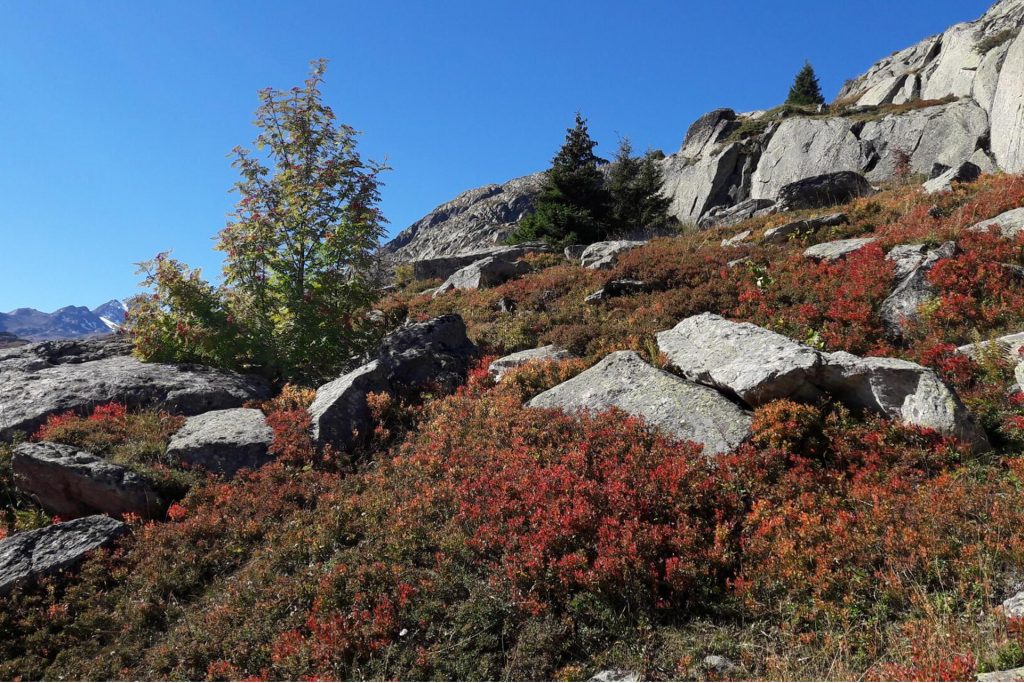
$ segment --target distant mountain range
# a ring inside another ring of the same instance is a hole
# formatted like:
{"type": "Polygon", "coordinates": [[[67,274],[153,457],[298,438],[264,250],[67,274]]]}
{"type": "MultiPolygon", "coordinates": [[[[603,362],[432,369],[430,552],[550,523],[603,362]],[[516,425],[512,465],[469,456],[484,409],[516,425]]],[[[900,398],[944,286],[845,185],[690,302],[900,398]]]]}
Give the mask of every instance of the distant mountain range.
{"type": "Polygon", "coordinates": [[[5,338],[0,341],[9,341],[11,337],[33,341],[80,338],[108,334],[118,330],[123,325],[127,308],[120,300],[111,300],[94,309],[80,306],[70,306],[48,313],[29,308],[20,308],[7,313],[0,313],[0,337],[5,338]]]}

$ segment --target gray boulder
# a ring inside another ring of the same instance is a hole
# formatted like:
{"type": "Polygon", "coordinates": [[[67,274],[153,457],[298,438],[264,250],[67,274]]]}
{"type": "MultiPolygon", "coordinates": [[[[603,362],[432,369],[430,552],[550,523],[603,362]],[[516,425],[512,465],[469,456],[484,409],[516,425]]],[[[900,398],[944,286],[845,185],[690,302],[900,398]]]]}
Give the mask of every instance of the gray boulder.
{"type": "Polygon", "coordinates": [[[604,683],[611,683],[615,682],[628,683],[634,683],[641,680],[641,676],[635,672],[622,669],[610,669],[600,671],[589,679],[589,681],[604,683]]]}
{"type": "Polygon", "coordinates": [[[527,407],[597,412],[615,408],[644,419],[646,423],[682,440],[692,441],[702,445],[708,455],[729,452],[749,436],[751,418],[746,412],[714,390],[680,378],[649,365],[632,351],[613,352],[596,365],[572,379],[537,396],[527,403],[527,407]]]}
{"type": "Polygon", "coordinates": [[[989,219],[981,221],[972,226],[968,230],[974,232],[987,232],[990,228],[994,226],[998,228],[1002,236],[1009,239],[1015,238],[1020,232],[1024,231],[1024,207],[1013,209],[989,219]]]}
{"type": "Polygon", "coordinates": [[[934,372],[917,364],[899,359],[870,357],[862,358],[843,352],[823,354],[822,372],[817,382],[827,392],[854,409],[869,410],[910,425],[931,429],[957,438],[970,446],[974,452],[985,452],[991,448],[985,432],[951,389],[944,384],[934,372]]]}
{"type": "Polygon", "coordinates": [[[144,363],[128,355],[131,346],[116,338],[110,341],[78,342],[47,342],[0,351],[0,438],[10,438],[16,431],[31,432],[43,424],[49,416],[66,411],[85,412],[101,404],[118,401],[133,409],[155,407],[179,414],[192,415],[213,410],[238,406],[247,401],[267,398],[270,389],[263,379],[196,365],[144,363]]]}
{"type": "Polygon", "coordinates": [[[738,182],[741,187],[749,173],[745,168],[751,158],[744,145],[739,143],[712,145],[700,156],[693,159],[682,152],[667,157],[660,163],[663,180],[662,193],[671,200],[669,213],[683,223],[696,222],[703,215],[716,207],[733,205],[737,199],[746,198],[736,196],[738,182]]]}
{"type": "Polygon", "coordinates": [[[948,191],[952,189],[954,183],[963,183],[972,182],[978,179],[981,174],[981,169],[975,164],[969,161],[965,161],[957,166],[949,169],[924,183],[923,188],[926,194],[933,194],[948,191]]]}
{"type": "Polygon", "coordinates": [[[465,381],[471,359],[476,355],[477,349],[468,338],[462,318],[455,313],[409,325],[389,334],[382,343],[374,360],[318,388],[315,398],[309,409],[314,440],[321,446],[329,444],[347,452],[368,438],[373,426],[367,398],[369,393],[414,394],[427,390],[452,391],[465,381]]]}
{"type": "Polygon", "coordinates": [[[167,455],[169,459],[191,466],[198,466],[210,472],[232,477],[242,468],[255,470],[272,460],[268,450],[273,440],[273,432],[266,422],[264,414],[258,409],[237,408],[209,412],[188,418],[184,425],[172,437],[168,446],[167,455]]]}
{"type": "Polygon", "coordinates": [[[496,381],[500,382],[508,371],[522,366],[532,362],[556,362],[573,358],[571,352],[553,345],[549,345],[541,347],[522,351],[505,356],[494,361],[490,364],[488,370],[491,377],[496,381]]]}
{"type": "Polygon", "coordinates": [[[874,190],[863,176],[856,172],[848,171],[838,171],[801,179],[783,186],[778,192],[778,204],[782,209],[787,211],[822,208],[847,203],[857,198],[872,195],[874,190]]]}
{"type": "Polygon", "coordinates": [[[848,223],[848,216],[844,213],[835,213],[826,215],[794,221],[766,230],[762,239],[763,244],[784,244],[790,240],[809,237],[826,228],[839,226],[848,223]]]}
{"type": "Polygon", "coordinates": [[[72,446],[47,442],[25,442],[15,448],[12,459],[12,467],[17,488],[26,493],[48,512],[66,519],[70,519],[100,513],[120,517],[128,513],[147,518],[157,515],[162,507],[159,497],[149,484],[136,473],[72,446]]]}
{"type": "Polygon", "coordinates": [[[367,439],[373,427],[371,412],[367,400],[369,393],[392,393],[392,388],[379,361],[373,361],[318,388],[315,398],[309,409],[313,438],[319,446],[331,445],[344,451],[349,451],[367,439]]]}
{"type": "Polygon", "coordinates": [[[694,158],[702,155],[709,146],[719,143],[729,131],[734,127],[737,116],[732,109],[722,108],[706,113],[699,118],[688,128],[680,153],[687,157],[694,158]]]}
{"type": "Polygon", "coordinates": [[[1018,668],[977,674],[976,679],[977,681],[985,683],[991,682],[1012,683],[1024,681],[1024,667],[1018,668]]]}
{"type": "Polygon", "coordinates": [[[718,227],[729,227],[755,217],[772,213],[775,202],[771,199],[760,198],[762,199],[748,199],[731,206],[722,206],[716,207],[707,212],[697,223],[698,227],[702,229],[708,229],[718,227]]]}
{"type": "Polygon", "coordinates": [[[0,596],[8,595],[14,588],[31,582],[41,577],[74,567],[91,552],[112,542],[128,532],[128,527],[123,523],[108,517],[97,515],[77,519],[26,532],[18,533],[0,541],[0,596]]]}
{"type": "Polygon", "coordinates": [[[787,398],[813,400],[819,393],[813,383],[822,362],[819,353],[784,336],[749,323],[736,323],[709,312],[684,319],[672,329],[656,334],[659,349],[668,359],[669,363],[690,380],[714,387],[738,398],[752,408],[776,399],[787,398]]]}
{"type": "Polygon", "coordinates": [[[645,241],[615,240],[594,243],[588,246],[581,256],[581,265],[588,269],[610,269],[617,263],[619,256],[623,253],[644,245],[645,241]]]}
{"type": "Polygon", "coordinates": [[[807,248],[804,252],[804,257],[817,261],[831,262],[843,259],[848,255],[857,251],[877,241],[877,238],[853,238],[822,243],[807,248]]]}
{"type": "Polygon", "coordinates": [[[886,254],[886,259],[894,263],[894,280],[898,282],[903,280],[914,271],[917,267],[923,263],[929,252],[929,247],[925,244],[907,244],[894,247],[886,254]]]}
{"type": "Polygon", "coordinates": [[[722,239],[720,247],[725,248],[738,246],[745,242],[750,238],[752,231],[750,230],[745,230],[730,238],[722,239]]]}
{"type": "Polygon", "coordinates": [[[434,298],[455,289],[466,290],[493,287],[501,284],[508,280],[524,275],[530,271],[529,265],[523,261],[510,261],[500,257],[489,256],[459,270],[454,273],[439,287],[432,293],[434,298]]]}
{"type": "MultiPolygon", "coordinates": [[[[955,242],[947,242],[939,247],[927,250],[921,257],[916,266],[897,283],[892,293],[881,304],[879,314],[885,325],[888,334],[895,338],[901,337],[905,331],[907,323],[916,320],[920,306],[934,297],[934,288],[928,280],[928,274],[935,264],[942,259],[951,257],[956,254],[957,248],[955,242]]],[[[905,270],[913,260],[908,248],[897,253],[893,259],[897,262],[897,270],[905,270]]],[[[892,250],[888,256],[893,256],[892,250]]]]}
{"type": "Polygon", "coordinates": [[[958,352],[976,360],[980,359],[985,351],[994,346],[998,348],[999,354],[1014,363],[1022,361],[1022,351],[1024,351],[1024,331],[1000,337],[996,339],[969,344],[958,347],[958,352]]]}
{"type": "Polygon", "coordinates": [[[570,245],[565,248],[563,252],[566,259],[570,261],[578,264],[581,260],[583,254],[589,245],[575,244],[576,245],[570,245]]]}
{"type": "Polygon", "coordinates": [[[395,391],[417,392],[429,389],[439,389],[446,392],[453,391],[465,381],[471,360],[477,353],[477,348],[467,337],[465,324],[459,314],[450,314],[408,325],[393,332],[385,338],[379,348],[377,357],[389,383],[395,391]]]}

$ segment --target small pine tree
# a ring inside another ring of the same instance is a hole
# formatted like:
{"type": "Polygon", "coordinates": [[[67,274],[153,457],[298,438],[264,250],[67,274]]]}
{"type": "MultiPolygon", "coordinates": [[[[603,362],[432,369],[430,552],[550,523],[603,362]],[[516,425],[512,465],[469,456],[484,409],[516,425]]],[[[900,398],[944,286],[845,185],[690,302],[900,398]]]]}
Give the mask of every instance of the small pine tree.
{"type": "Polygon", "coordinates": [[[667,227],[674,221],[667,211],[672,201],[661,194],[663,179],[660,170],[655,162],[655,153],[650,151],[642,157],[634,156],[629,138],[622,138],[608,176],[608,184],[611,201],[612,223],[616,231],[626,234],[639,230],[658,231],[667,227]]]}
{"type": "Polygon", "coordinates": [[[790,90],[786,103],[801,106],[811,106],[824,104],[825,100],[822,94],[818,78],[809,60],[798,73],[790,90]]]}
{"type": "Polygon", "coordinates": [[[523,219],[510,239],[511,242],[544,241],[554,245],[565,245],[573,243],[590,243],[603,239],[609,230],[610,200],[599,165],[607,162],[593,153],[597,143],[590,137],[586,120],[577,112],[574,127],[567,130],[565,142],[553,159],[551,167],[546,173],[544,184],[536,201],[534,212],[523,219]]]}

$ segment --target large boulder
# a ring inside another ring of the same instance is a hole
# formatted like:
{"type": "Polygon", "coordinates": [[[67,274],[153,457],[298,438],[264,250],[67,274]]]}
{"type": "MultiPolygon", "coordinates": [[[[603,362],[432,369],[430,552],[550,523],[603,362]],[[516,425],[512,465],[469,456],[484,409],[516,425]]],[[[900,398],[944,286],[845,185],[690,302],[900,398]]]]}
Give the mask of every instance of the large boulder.
{"type": "Polygon", "coordinates": [[[173,435],[167,449],[168,459],[190,466],[200,467],[210,472],[232,477],[242,468],[255,470],[273,459],[268,450],[273,440],[273,431],[268,425],[261,410],[249,408],[236,408],[208,412],[188,418],[184,425],[173,435]]]}
{"type": "Polygon", "coordinates": [[[373,427],[371,411],[367,399],[370,393],[392,393],[392,388],[379,361],[373,361],[318,388],[315,399],[309,408],[313,438],[319,446],[330,445],[347,452],[367,439],[373,427]]]}
{"type": "Polygon", "coordinates": [[[766,215],[772,212],[775,202],[771,199],[748,199],[731,206],[719,206],[707,212],[697,223],[699,229],[708,229],[718,227],[729,227],[758,216],[766,215]]]}
{"type": "Polygon", "coordinates": [[[778,191],[778,204],[782,209],[787,211],[822,208],[846,203],[854,199],[874,194],[874,190],[863,176],[856,172],[848,171],[838,171],[801,179],[785,185],[778,191]]]}
{"type": "Polygon", "coordinates": [[[863,146],[846,119],[840,118],[815,119],[799,117],[784,120],[769,141],[753,174],[750,197],[784,200],[791,202],[787,209],[815,208],[843,203],[868,191],[867,181],[854,179],[867,164],[868,157],[863,146]],[[799,181],[804,183],[784,194],[783,189],[799,181]],[[827,177],[839,172],[845,172],[852,176],[827,177]],[[801,191],[799,195],[794,195],[794,189],[801,191]],[[806,179],[817,179],[813,184],[806,179]]]}
{"type": "Polygon", "coordinates": [[[730,130],[735,126],[736,114],[732,109],[723,108],[714,110],[703,115],[692,124],[687,131],[680,153],[688,158],[695,158],[702,155],[709,146],[719,143],[730,130]]]}
{"type": "Polygon", "coordinates": [[[91,552],[112,542],[129,531],[123,523],[108,517],[95,515],[16,534],[0,541],[0,597],[9,594],[14,588],[31,582],[41,577],[74,567],[91,552]]]}
{"type": "Polygon", "coordinates": [[[738,189],[744,184],[745,168],[750,163],[750,156],[744,146],[738,142],[721,145],[711,145],[698,157],[689,157],[685,151],[666,157],[661,163],[662,183],[662,193],[671,200],[669,213],[683,223],[695,222],[706,213],[718,206],[730,206],[743,197],[736,196],[738,189]]]}
{"type": "Polygon", "coordinates": [[[690,380],[711,386],[735,396],[753,408],[776,399],[791,398],[811,400],[819,394],[812,381],[819,371],[821,360],[819,353],[784,336],[749,323],[736,323],[709,312],[685,319],[672,329],[657,334],[658,347],[672,365],[690,380]]]}
{"type": "Polygon", "coordinates": [[[558,408],[568,411],[584,411],[597,412],[615,408],[642,418],[650,425],[680,439],[700,443],[708,454],[716,454],[730,451],[748,437],[751,423],[750,415],[715,390],[680,378],[649,365],[633,352],[622,351],[611,354],[596,365],[572,379],[533,398],[527,405],[536,408],[558,408]]]}
{"type": "Polygon", "coordinates": [[[417,392],[430,389],[453,391],[465,381],[471,360],[477,353],[477,348],[468,338],[464,321],[458,314],[449,314],[421,322],[411,324],[397,330],[386,337],[380,346],[377,356],[389,382],[395,390],[417,392]]]}
{"type": "Polygon", "coordinates": [[[843,259],[850,254],[856,252],[877,241],[877,238],[853,238],[827,242],[814,245],[806,249],[803,254],[807,258],[820,262],[833,262],[843,259]]]}
{"type": "Polygon", "coordinates": [[[99,405],[116,401],[133,408],[158,407],[178,414],[191,415],[218,409],[241,406],[246,401],[265,398],[269,395],[269,387],[263,379],[196,365],[144,363],[128,355],[131,347],[118,339],[106,341],[72,342],[47,342],[0,351],[0,438],[10,438],[16,432],[31,432],[43,424],[49,416],[66,411],[85,412],[99,405]]]}
{"type": "Polygon", "coordinates": [[[887,333],[892,337],[899,338],[904,334],[907,324],[916,320],[920,306],[933,298],[935,289],[928,280],[928,273],[940,260],[954,256],[958,250],[954,242],[948,242],[936,248],[926,250],[918,259],[913,253],[914,246],[902,249],[898,247],[889,253],[888,257],[897,262],[897,272],[904,272],[911,263],[917,262],[902,279],[898,280],[893,292],[884,300],[879,309],[879,314],[885,325],[887,333]]]}
{"type": "Polygon", "coordinates": [[[998,228],[1001,235],[1006,238],[1013,239],[1024,230],[1024,207],[1020,207],[1008,211],[986,220],[980,221],[967,230],[974,232],[986,232],[993,226],[998,228]]]}
{"type": "Polygon", "coordinates": [[[463,320],[455,313],[402,327],[384,339],[375,358],[358,368],[318,388],[315,399],[309,409],[314,439],[320,447],[328,444],[348,452],[369,437],[373,425],[367,398],[370,393],[381,393],[410,395],[429,390],[452,391],[465,381],[471,359],[476,355],[477,349],[468,338],[463,320]]]}
{"type": "Polygon", "coordinates": [[[794,221],[766,230],[762,239],[763,244],[784,244],[790,240],[809,237],[826,228],[839,226],[848,223],[848,217],[844,212],[831,214],[794,221]]]}
{"type": "Polygon", "coordinates": [[[494,361],[490,364],[488,370],[491,377],[496,381],[501,381],[507,373],[511,370],[533,362],[556,362],[574,358],[570,352],[554,345],[548,345],[538,348],[521,351],[505,356],[494,361]]]}
{"type": "Polygon", "coordinates": [[[646,244],[644,241],[620,240],[593,243],[588,246],[581,256],[581,265],[588,269],[611,269],[616,263],[621,254],[646,244]]]}
{"type": "Polygon", "coordinates": [[[121,517],[129,513],[145,518],[157,515],[162,507],[159,497],[149,484],[136,473],[72,446],[47,442],[25,442],[14,448],[12,463],[15,483],[18,489],[26,493],[48,512],[64,519],[70,519],[100,513],[121,517]]]}
{"type": "Polygon", "coordinates": [[[1010,173],[1024,173],[1024,31],[1021,31],[1008,49],[1000,72],[991,110],[991,148],[1001,169],[1010,173]]]}
{"type": "Polygon", "coordinates": [[[898,359],[873,357],[861,358],[845,352],[823,354],[822,371],[817,383],[826,391],[851,408],[876,412],[909,425],[931,429],[957,438],[967,444],[976,452],[990,451],[990,445],[984,431],[953,391],[941,381],[934,372],[915,363],[898,359]]]}
{"type": "Polygon", "coordinates": [[[1024,681],[1024,666],[1019,668],[981,673],[976,676],[976,680],[980,683],[1012,683],[1024,681]]]}
{"type": "Polygon", "coordinates": [[[498,286],[508,280],[524,275],[530,271],[529,265],[525,261],[511,260],[498,256],[490,256],[473,263],[455,272],[440,286],[433,293],[434,298],[453,290],[468,290],[498,286]]]}

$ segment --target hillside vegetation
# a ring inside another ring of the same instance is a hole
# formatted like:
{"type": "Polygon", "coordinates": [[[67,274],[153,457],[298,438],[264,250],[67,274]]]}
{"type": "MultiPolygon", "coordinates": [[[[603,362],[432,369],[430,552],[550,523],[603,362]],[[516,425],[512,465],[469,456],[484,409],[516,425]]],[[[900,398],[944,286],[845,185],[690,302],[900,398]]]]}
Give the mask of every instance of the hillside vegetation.
{"type": "MultiPolygon", "coordinates": [[[[603,669],[622,668],[650,678],[885,679],[966,679],[978,671],[1024,665],[1024,635],[995,608],[1018,587],[1024,565],[1024,394],[1013,390],[1013,364],[996,352],[971,360],[955,346],[1024,330],[1024,242],[964,228],[1024,203],[1024,176],[990,176],[938,196],[902,186],[847,205],[849,224],[831,230],[830,238],[871,235],[880,239],[834,264],[803,258],[804,244],[719,246],[720,239],[794,220],[794,213],[759,218],[730,228],[659,239],[623,255],[613,271],[587,271],[552,254],[529,257],[533,273],[498,287],[432,297],[421,293],[436,283],[414,282],[376,303],[389,326],[454,311],[463,315],[473,340],[487,353],[458,392],[410,404],[380,394],[372,403],[377,427],[367,447],[352,455],[316,451],[307,433],[312,391],[291,386],[263,407],[275,432],[273,464],[229,480],[168,468],[159,457],[180,418],[107,406],[88,416],[55,416],[36,434],[103,453],[157,481],[173,502],[162,521],[131,521],[133,533],[72,572],[0,599],[0,678],[384,679],[584,679],[603,669]],[[662,367],[652,335],[705,310],[758,324],[823,349],[906,358],[935,369],[982,422],[996,450],[976,457],[952,439],[823,402],[775,401],[754,411],[753,438],[732,452],[712,459],[618,411],[584,417],[522,407],[525,400],[579,373],[614,350],[631,349],[662,367]],[[890,246],[956,240],[960,251],[928,274],[937,294],[899,344],[887,340],[878,310],[891,288],[890,246]],[[562,345],[579,359],[521,367],[496,386],[486,372],[492,357],[546,343],[562,345]],[[653,291],[589,305],[584,297],[615,277],[644,280],[653,291]],[[736,668],[724,670],[707,655],[727,657],[736,668]],[[515,301],[515,312],[503,312],[499,299],[515,301]]],[[[5,528],[28,528],[51,521],[0,478],[11,516],[5,528]]]]}

